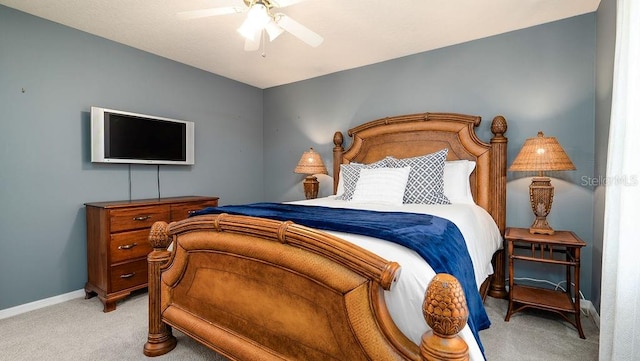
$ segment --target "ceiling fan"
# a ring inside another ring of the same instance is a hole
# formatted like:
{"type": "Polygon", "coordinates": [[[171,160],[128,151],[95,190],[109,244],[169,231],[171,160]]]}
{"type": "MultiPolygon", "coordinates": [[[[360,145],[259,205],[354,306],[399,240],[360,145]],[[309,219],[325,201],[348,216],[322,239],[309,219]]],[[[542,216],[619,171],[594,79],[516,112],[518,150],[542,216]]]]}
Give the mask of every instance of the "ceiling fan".
{"type": "Polygon", "coordinates": [[[241,13],[248,9],[246,18],[237,31],[245,38],[245,43],[244,47],[246,51],[254,51],[259,49],[263,33],[266,32],[270,41],[274,41],[281,34],[286,31],[314,48],[318,46],[324,41],[321,36],[284,14],[271,12],[274,9],[285,7],[306,0],[236,0],[237,5],[233,5],[199,10],[181,12],[176,15],[181,19],[192,19],[230,14],[241,13]],[[244,5],[239,2],[243,1],[244,5]]]}

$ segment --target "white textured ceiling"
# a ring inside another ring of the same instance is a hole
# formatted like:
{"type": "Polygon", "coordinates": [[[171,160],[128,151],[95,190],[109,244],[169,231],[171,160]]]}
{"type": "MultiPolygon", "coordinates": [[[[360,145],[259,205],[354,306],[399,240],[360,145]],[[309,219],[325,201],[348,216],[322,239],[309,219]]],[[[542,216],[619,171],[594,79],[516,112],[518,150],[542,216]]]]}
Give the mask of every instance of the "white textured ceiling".
{"type": "Polygon", "coordinates": [[[242,3],[242,0],[0,0],[1,4],[74,28],[260,88],[267,88],[460,43],[587,13],[597,10],[599,0],[307,0],[278,10],[323,36],[325,41],[317,48],[313,48],[287,33],[266,44],[264,58],[260,52],[244,52],[244,41],[236,30],[246,16],[246,12],[228,15],[180,21],[177,12],[210,8],[242,3]]]}

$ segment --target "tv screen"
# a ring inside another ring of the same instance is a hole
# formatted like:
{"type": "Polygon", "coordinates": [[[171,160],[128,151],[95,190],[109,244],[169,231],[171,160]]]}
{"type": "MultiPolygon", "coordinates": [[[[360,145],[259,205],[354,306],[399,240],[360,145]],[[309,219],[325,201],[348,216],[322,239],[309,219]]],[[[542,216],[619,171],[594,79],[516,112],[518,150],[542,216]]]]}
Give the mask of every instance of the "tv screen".
{"type": "Polygon", "coordinates": [[[170,164],[187,165],[194,164],[194,124],[191,122],[102,108],[92,106],[91,110],[92,148],[92,162],[117,163],[170,164]]]}

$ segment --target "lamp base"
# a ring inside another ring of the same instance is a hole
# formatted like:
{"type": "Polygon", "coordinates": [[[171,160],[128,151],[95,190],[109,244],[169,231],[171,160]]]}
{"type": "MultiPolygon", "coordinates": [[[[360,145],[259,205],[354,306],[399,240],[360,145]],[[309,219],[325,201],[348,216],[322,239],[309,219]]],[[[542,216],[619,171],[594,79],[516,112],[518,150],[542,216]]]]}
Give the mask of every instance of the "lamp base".
{"type": "Polygon", "coordinates": [[[319,183],[316,177],[312,175],[308,175],[305,179],[303,183],[305,196],[306,199],[313,199],[317,198],[318,193],[319,189],[319,183]]]}
{"type": "Polygon", "coordinates": [[[536,218],[531,226],[530,225],[529,232],[532,234],[540,234],[553,235],[555,232],[549,225],[545,218],[540,219],[536,218]]]}
{"type": "Polygon", "coordinates": [[[535,220],[529,229],[530,234],[542,234],[553,235],[555,232],[547,222],[546,217],[550,212],[554,194],[554,188],[551,184],[550,177],[533,177],[530,186],[530,198],[531,206],[535,216],[535,220]]]}

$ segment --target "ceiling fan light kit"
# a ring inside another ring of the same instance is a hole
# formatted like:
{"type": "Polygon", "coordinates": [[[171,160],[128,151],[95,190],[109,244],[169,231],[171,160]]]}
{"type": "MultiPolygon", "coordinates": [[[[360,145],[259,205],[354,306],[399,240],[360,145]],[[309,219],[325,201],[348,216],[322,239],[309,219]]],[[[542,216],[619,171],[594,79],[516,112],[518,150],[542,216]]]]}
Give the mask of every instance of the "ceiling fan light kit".
{"type": "Polygon", "coordinates": [[[256,33],[259,31],[263,30],[270,21],[273,21],[273,16],[269,12],[266,6],[261,3],[256,3],[251,6],[249,10],[246,18],[238,30],[239,33],[244,37],[253,41],[255,41],[256,33]]]}
{"type": "MultiPolygon", "coordinates": [[[[245,50],[250,51],[258,50],[260,46],[260,42],[264,32],[266,32],[270,42],[273,41],[285,31],[288,32],[309,45],[313,47],[317,47],[323,42],[323,38],[319,35],[303,25],[282,13],[272,13],[271,8],[280,8],[307,0],[281,0],[277,1],[271,0],[242,0],[248,9],[246,18],[237,30],[245,39],[245,50]]],[[[192,19],[213,16],[232,14],[240,12],[238,6],[228,6],[216,8],[182,12],[177,14],[180,19],[192,19]]]]}

